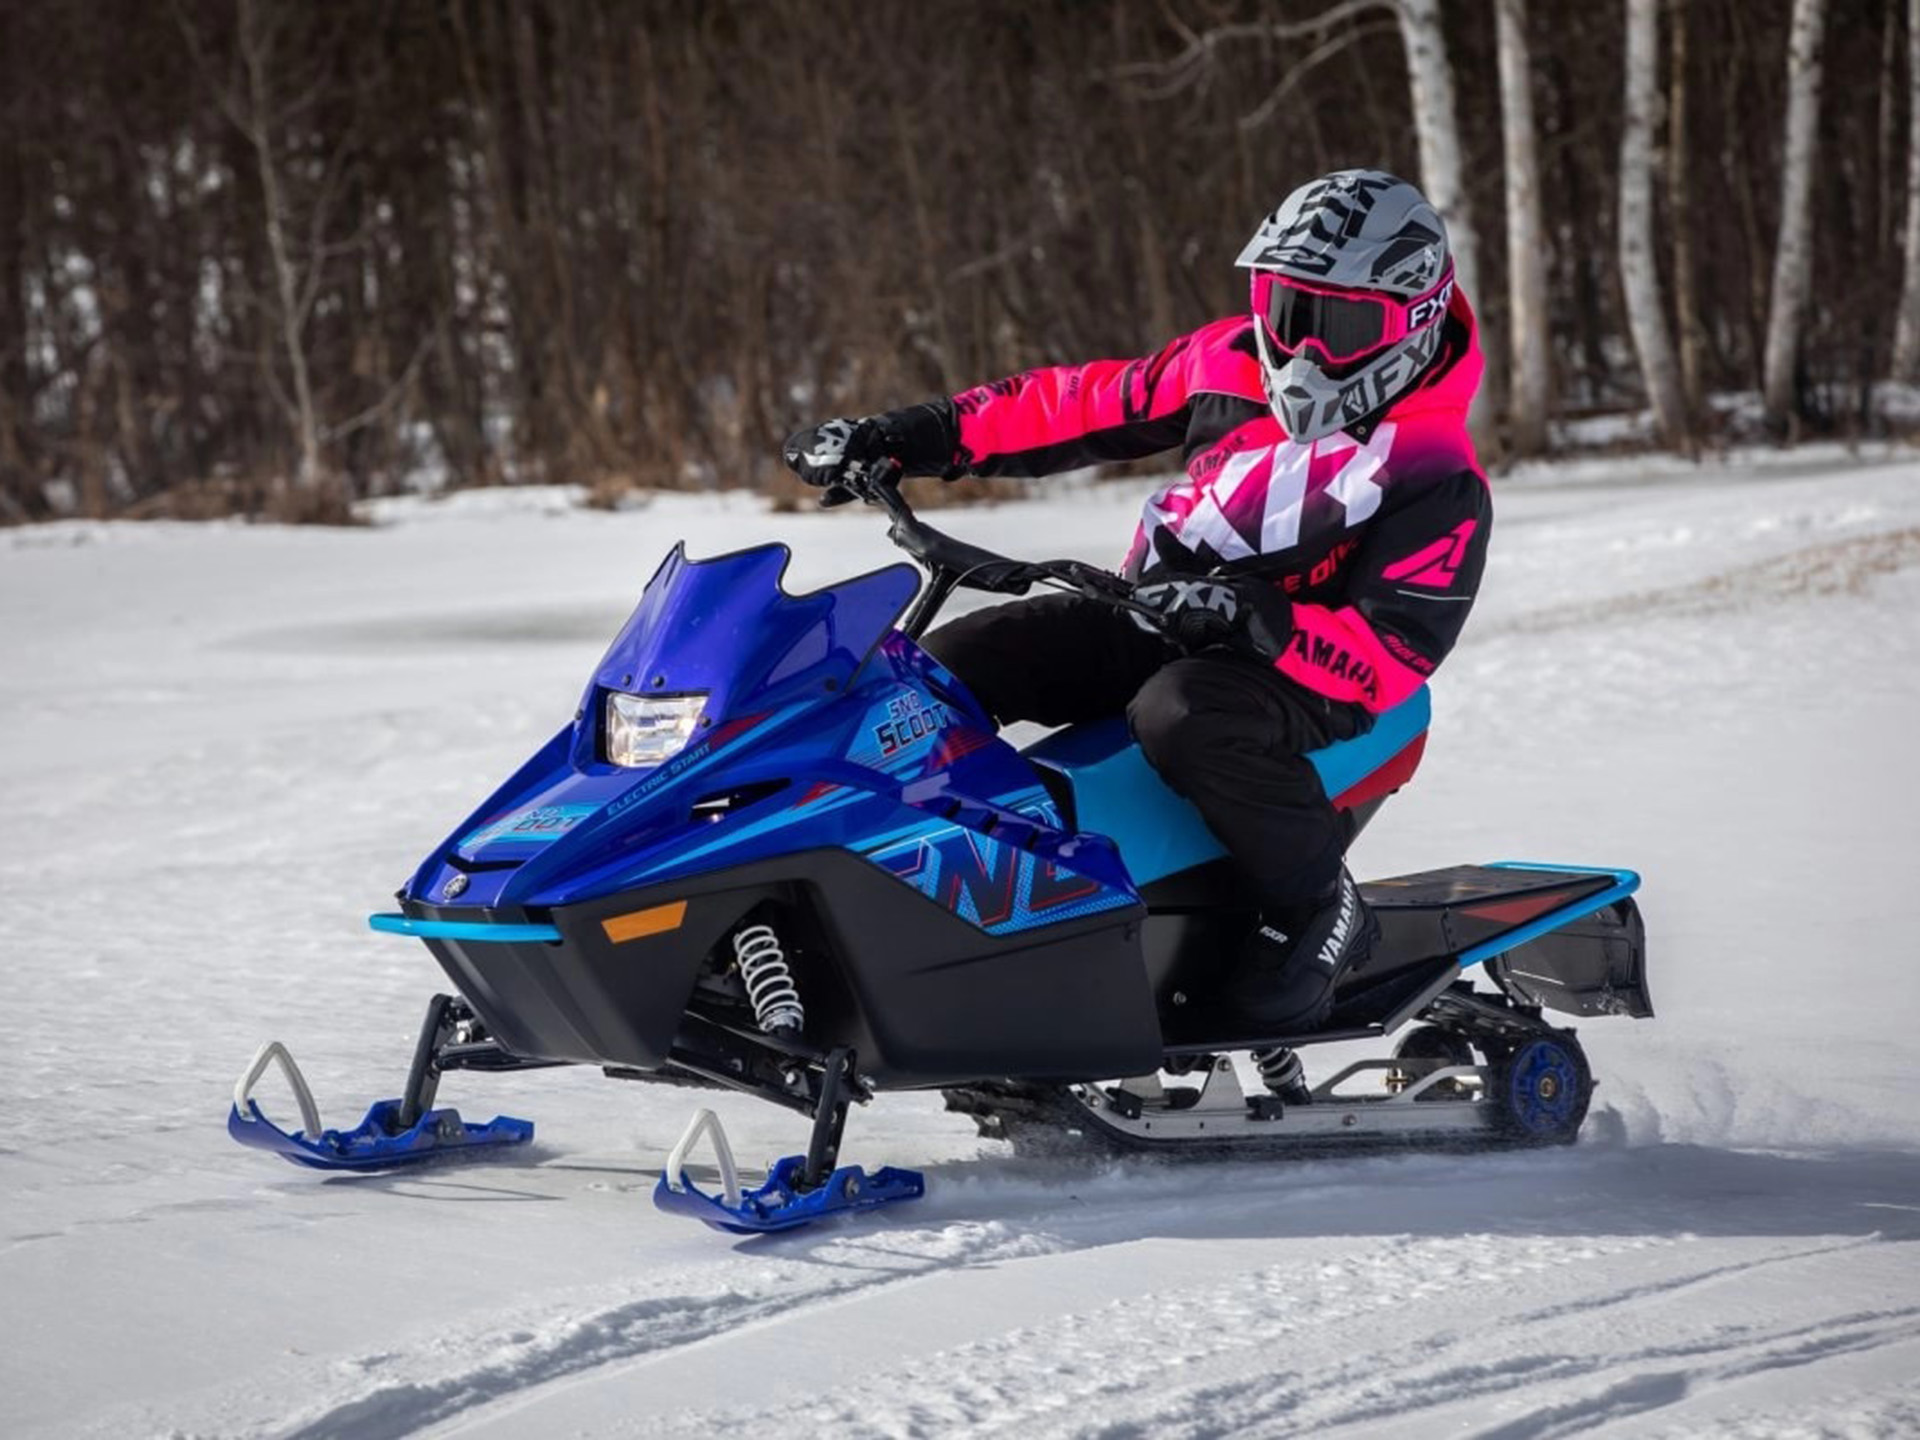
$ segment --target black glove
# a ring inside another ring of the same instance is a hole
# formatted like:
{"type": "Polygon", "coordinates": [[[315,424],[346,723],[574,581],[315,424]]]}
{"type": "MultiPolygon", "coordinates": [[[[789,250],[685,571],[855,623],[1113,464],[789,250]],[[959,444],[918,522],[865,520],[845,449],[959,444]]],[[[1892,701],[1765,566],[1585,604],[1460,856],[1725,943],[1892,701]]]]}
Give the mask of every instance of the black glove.
{"type": "Polygon", "coordinates": [[[825,489],[822,506],[839,505],[854,498],[864,483],[894,484],[902,475],[936,475],[953,479],[964,471],[957,455],[957,423],[950,401],[940,400],[861,418],[837,418],[798,431],[788,437],[783,448],[783,460],[805,483],[825,489]]]}
{"type": "Polygon", "coordinates": [[[1191,655],[1213,647],[1225,647],[1273,664],[1285,653],[1293,631],[1290,601],[1268,581],[1256,576],[1209,578],[1170,578],[1135,588],[1133,599],[1157,612],[1158,620],[1136,613],[1134,619],[1143,629],[1158,631],[1183,652],[1191,655]]]}
{"type": "Polygon", "coordinates": [[[789,435],[783,449],[783,460],[806,483],[826,490],[820,503],[828,507],[854,500],[863,482],[895,483],[900,473],[902,461],[881,417],[832,419],[789,435]]]}

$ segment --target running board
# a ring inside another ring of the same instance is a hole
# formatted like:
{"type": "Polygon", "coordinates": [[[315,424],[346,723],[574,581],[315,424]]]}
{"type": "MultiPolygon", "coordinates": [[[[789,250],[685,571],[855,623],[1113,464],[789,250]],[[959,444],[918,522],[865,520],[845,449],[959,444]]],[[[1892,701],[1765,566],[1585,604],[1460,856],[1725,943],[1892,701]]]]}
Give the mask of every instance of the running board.
{"type": "Polygon", "coordinates": [[[1298,1049],[1310,1045],[1343,1041],[1376,1040],[1389,1035],[1418,1015],[1463,976],[1460,966],[1452,960],[1434,961],[1413,986],[1402,985],[1403,994],[1376,1023],[1295,1034],[1237,1036],[1233,1038],[1213,1038],[1201,1041],[1185,1040],[1165,1046],[1165,1054],[1172,1057],[1215,1056],[1223,1051],[1280,1048],[1298,1049]]]}
{"type": "Polygon", "coordinates": [[[1096,1128],[1136,1149],[1191,1148],[1327,1143],[1354,1144],[1369,1138],[1387,1139],[1476,1136],[1491,1132],[1490,1110],[1475,1096],[1456,1097],[1454,1093],[1469,1085],[1483,1095],[1489,1080],[1485,1067],[1473,1065],[1430,1066],[1396,1092],[1364,1096],[1339,1093],[1340,1087],[1357,1076],[1377,1072],[1406,1074],[1423,1066],[1421,1061],[1382,1059],[1355,1062],[1312,1089],[1309,1105],[1285,1105],[1270,1094],[1246,1095],[1228,1056],[1219,1056],[1210,1068],[1197,1094],[1154,1086],[1146,1093],[1127,1084],[1105,1087],[1089,1084],[1068,1087],[1066,1094],[1096,1128]]]}

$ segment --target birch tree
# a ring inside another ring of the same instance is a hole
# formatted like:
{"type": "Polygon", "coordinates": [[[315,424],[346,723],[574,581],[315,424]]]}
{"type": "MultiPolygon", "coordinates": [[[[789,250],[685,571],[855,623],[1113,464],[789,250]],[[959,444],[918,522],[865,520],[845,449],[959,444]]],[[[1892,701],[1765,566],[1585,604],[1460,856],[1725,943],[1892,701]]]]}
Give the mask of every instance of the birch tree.
{"type": "MultiPolygon", "coordinates": [[[[1457,281],[1471,302],[1480,299],[1477,237],[1463,179],[1462,150],[1456,107],[1453,68],[1446,46],[1439,0],[1392,0],[1406,52],[1414,126],[1419,149],[1422,190],[1445,219],[1457,281]]],[[[1497,353],[1489,349],[1487,360],[1489,381],[1477,393],[1468,414],[1477,438],[1486,439],[1497,353]]]]}
{"type": "Polygon", "coordinates": [[[1803,317],[1810,279],[1812,252],[1811,211],[1813,163],[1819,110],[1826,0],[1795,0],[1788,52],[1788,96],[1784,146],[1781,213],[1775,251],[1763,369],[1763,400],[1769,425],[1782,434],[1790,430],[1794,417],[1794,382],[1803,317]]]}
{"type": "MultiPolygon", "coordinates": [[[[400,0],[110,0],[104,5],[0,4],[0,524],[75,511],[187,515],[250,505],[289,519],[341,513],[340,501],[433,473],[461,483],[546,478],[667,486],[756,481],[795,424],[907,402],[950,386],[1092,355],[1138,354],[1248,303],[1230,257],[1261,215],[1298,183],[1335,166],[1380,165],[1421,184],[1449,213],[1465,288],[1500,318],[1483,339],[1513,383],[1488,382],[1486,412],[1533,420],[1524,329],[1510,337],[1507,255],[1540,250],[1508,235],[1498,156],[1498,1],[1352,0],[1106,6],[1094,25],[1085,0],[940,0],[771,6],[756,0],[637,7],[619,0],[419,5],[400,0]],[[837,56],[795,83],[793,55],[837,56]]],[[[1791,0],[1657,0],[1637,145],[1662,147],[1627,229],[1664,296],[1634,303],[1642,329],[1662,314],[1683,381],[1692,349],[1702,389],[1762,388],[1782,172],[1781,144],[1791,0]]],[[[1845,427],[1868,420],[1861,387],[1886,381],[1898,329],[1902,371],[1920,384],[1920,212],[1915,0],[1828,1],[1811,240],[1818,264],[1894,291],[1907,254],[1905,296],[1840,285],[1809,298],[1793,381],[1845,427]]],[[[1622,0],[1595,7],[1520,0],[1526,14],[1550,314],[1549,399],[1589,407],[1648,393],[1620,311],[1622,251],[1574,240],[1610,223],[1621,178],[1622,0]]]]}
{"type": "Polygon", "coordinates": [[[1540,192],[1525,0],[1495,0],[1504,161],[1512,379],[1509,412],[1513,453],[1519,456],[1537,454],[1546,447],[1550,384],[1546,254],[1540,192]]]}
{"type": "Polygon", "coordinates": [[[1909,109],[1906,216],[1904,238],[1903,285],[1896,327],[1891,373],[1894,380],[1911,385],[1920,381],[1920,0],[1908,0],[1908,89],[1909,109]]]}
{"type": "Polygon", "coordinates": [[[1618,234],[1620,272],[1632,338],[1660,438],[1667,447],[1692,453],[1694,445],[1660,289],[1654,249],[1653,174],[1659,0],[1626,0],[1625,109],[1621,142],[1618,234]]]}
{"type": "Polygon", "coordinates": [[[1412,108],[1420,159],[1422,190],[1446,220],[1458,281],[1470,298],[1477,298],[1479,277],[1474,229],[1464,185],[1453,71],[1446,47],[1439,0],[1396,0],[1395,9],[1406,50],[1412,108]]]}

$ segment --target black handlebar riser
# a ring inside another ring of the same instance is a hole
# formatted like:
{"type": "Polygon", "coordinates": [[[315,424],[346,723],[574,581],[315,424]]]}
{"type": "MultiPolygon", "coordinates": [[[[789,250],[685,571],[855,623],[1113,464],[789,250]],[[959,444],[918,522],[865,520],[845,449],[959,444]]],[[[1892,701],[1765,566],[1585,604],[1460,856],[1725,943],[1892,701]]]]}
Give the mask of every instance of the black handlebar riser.
{"type": "Polygon", "coordinates": [[[1149,619],[1157,628],[1163,617],[1152,607],[1133,601],[1134,583],[1121,576],[1075,559],[1032,562],[1014,559],[946,534],[920,519],[899,489],[897,464],[885,476],[863,475],[848,483],[860,498],[887,511],[891,519],[888,531],[890,541],[929,569],[945,591],[957,587],[1022,596],[1036,583],[1050,580],[1084,596],[1149,619]]]}

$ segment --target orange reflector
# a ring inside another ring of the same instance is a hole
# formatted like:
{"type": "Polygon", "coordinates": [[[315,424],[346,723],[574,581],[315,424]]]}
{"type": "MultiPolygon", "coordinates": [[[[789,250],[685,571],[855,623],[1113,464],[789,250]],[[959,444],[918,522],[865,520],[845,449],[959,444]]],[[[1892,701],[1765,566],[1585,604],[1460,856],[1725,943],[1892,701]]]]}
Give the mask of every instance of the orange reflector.
{"type": "Polygon", "coordinates": [[[683,924],[688,902],[679,901],[668,904],[608,918],[601,923],[608,940],[618,944],[677,929],[683,924]]]}

